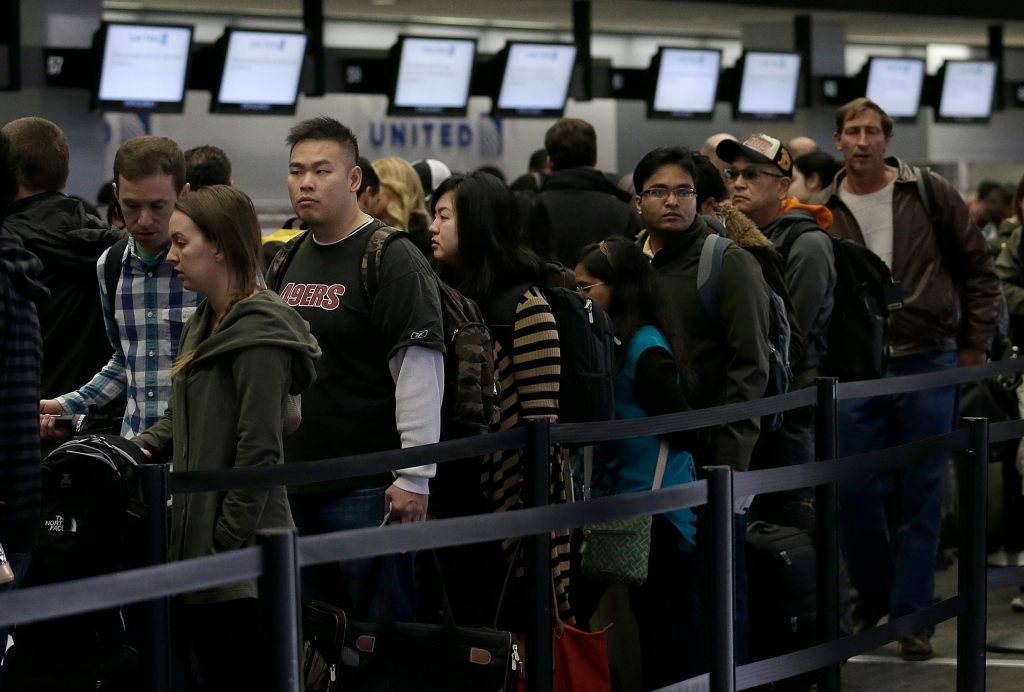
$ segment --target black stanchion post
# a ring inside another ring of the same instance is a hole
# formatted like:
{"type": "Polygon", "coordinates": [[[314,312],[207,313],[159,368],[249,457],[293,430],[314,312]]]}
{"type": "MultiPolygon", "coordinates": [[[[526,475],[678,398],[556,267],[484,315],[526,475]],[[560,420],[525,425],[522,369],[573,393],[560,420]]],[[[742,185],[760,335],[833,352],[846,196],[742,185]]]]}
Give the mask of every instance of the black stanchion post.
{"type": "Polygon", "coordinates": [[[264,677],[267,692],[300,692],[302,688],[299,667],[299,650],[300,624],[298,602],[299,577],[296,535],[294,531],[282,530],[265,530],[257,533],[257,542],[262,547],[263,573],[259,581],[259,595],[262,622],[263,658],[267,667],[264,677]]]}
{"type": "MultiPolygon", "coordinates": [[[[168,525],[167,515],[169,467],[165,464],[147,464],[140,467],[143,495],[146,506],[146,547],[145,564],[149,566],[167,563],[168,525]]],[[[166,692],[169,688],[170,662],[169,599],[164,598],[146,602],[142,608],[145,619],[144,634],[145,688],[151,692],[166,692]]]]}
{"type": "MultiPolygon", "coordinates": [[[[525,661],[526,685],[528,692],[552,692],[553,653],[552,648],[552,594],[550,534],[545,533],[525,538],[525,564],[527,617],[525,646],[528,653],[525,661]]],[[[549,492],[549,419],[535,419],[528,422],[528,444],[523,465],[523,499],[526,507],[541,507],[548,504],[549,492]]]]}
{"type": "Polygon", "coordinates": [[[966,599],[966,613],[957,619],[957,692],[984,692],[986,683],[987,570],[986,551],[989,428],[987,418],[964,418],[969,427],[970,441],[967,463],[961,466],[963,473],[959,480],[960,523],[958,577],[959,595],[966,599]]]}
{"type": "MultiPolygon", "coordinates": [[[[815,493],[818,638],[822,644],[839,639],[840,597],[838,522],[838,486],[834,482],[818,486],[815,493]]],[[[837,378],[817,378],[816,443],[816,457],[818,461],[826,461],[838,458],[838,415],[837,378]]],[[[840,692],[840,667],[838,663],[822,669],[818,686],[819,692],[840,692]]]]}
{"type": "Polygon", "coordinates": [[[735,547],[734,525],[733,477],[731,468],[727,466],[706,466],[711,524],[711,545],[713,557],[713,597],[712,602],[713,624],[710,691],[715,692],[735,692],[735,644],[734,637],[735,597],[734,554],[735,547]]]}

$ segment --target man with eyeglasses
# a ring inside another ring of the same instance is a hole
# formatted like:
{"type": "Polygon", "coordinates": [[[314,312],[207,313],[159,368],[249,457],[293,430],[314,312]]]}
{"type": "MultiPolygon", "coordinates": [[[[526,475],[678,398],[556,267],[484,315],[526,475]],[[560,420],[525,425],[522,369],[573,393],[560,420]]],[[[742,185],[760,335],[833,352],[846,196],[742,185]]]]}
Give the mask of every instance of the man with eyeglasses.
{"type": "MultiPolygon", "coordinates": [[[[765,134],[755,134],[742,143],[726,140],[718,145],[716,154],[729,165],[724,171],[733,204],[757,225],[782,256],[785,267],[785,279],[795,318],[805,344],[799,361],[791,363],[793,376],[791,390],[812,386],[825,360],[829,324],[833,308],[836,273],[831,239],[823,232],[832,225],[832,214],[826,207],[805,205],[789,195],[793,161],[786,147],[777,139],[765,134]]],[[[759,445],[755,467],[768,468],[813,462],[815,458],[814,439],[814,408],[806,407],[787,412],[782,426],[759,445]]],[[[755,512],[758,517],[776,523],[813,530],[813,489],[801,489],[759,497],[755,512]]]]}
{"type": "MultiPolygon", "coordinates": [[[[638,164],[633,175],[637,208],[646,229],[638,239],[639,246],[649,255],[670,307],[683,330],[686,349],[698,379],[694,400],[695,407],[706,408],[755,400],[764,396],[769,374],[769,298],[766,284],[756,258],[741,247],[731,243],[722,254],[717,320],[707,313],[698,294],[698,266],[706,239],[714,233],[697,210],[695,182],[698,174],[693,155],[685,149],[675,147],[652,150],[638,164]]],[[[739,471],[747,471],[760,429],[759,417],[725,424],[712,431],[698,449],[691,450],[698,466],[727,465],[739,471]]],[[[747,506],[743,506],[738,514],[735,533],[737,544],[737,663],[745,660],[749,633],[746,614],[746,569],[742,560],[747,506]]]]}

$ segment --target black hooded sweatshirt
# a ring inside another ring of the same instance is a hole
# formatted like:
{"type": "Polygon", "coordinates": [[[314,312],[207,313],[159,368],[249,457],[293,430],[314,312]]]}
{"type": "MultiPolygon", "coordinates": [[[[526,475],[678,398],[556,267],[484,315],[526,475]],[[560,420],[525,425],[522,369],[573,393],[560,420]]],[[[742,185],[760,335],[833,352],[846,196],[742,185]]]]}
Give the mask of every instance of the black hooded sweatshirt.
{"type": "Polygon", "coordinates": [[[87,213],[79,201],[57,192],[46,192],[16,201],[3,224],[3,235],[16,238],[43,263],[39,279],[49,290],[49,297],[36,302],[43,343],[43,368],[41,395],[44,399],[53,398],[75,390],[87,383],[109,360],[113,351],[105,330],[98,282],[97,261],[101,254],[125,234],[100,219],[87,213]]]}
{"type": "Polygon", "coordinates": [[[41,475],[38,418],[39,385],[41,368],[40,331],[34,301],[45,299],[48,290],[37,280],[43,268],[40,261],[13,239],[0,237],[0,544],[10,553],[26,552],[34,546],[36,524],[39,516],[41,475]]]}
{"type": "Polygon", "coordinates": [[[550,235],[550,252],[552,257],[571,269],[576,266],[580,250],[587,245],[617,235],[635,238],[641,229],[639,215],[632,204],[633,196],[617,187],[600,171],[592,167],[574,167],[556,171],[547,177],[539,197],[546,215],[546,222],[550,235]]]}

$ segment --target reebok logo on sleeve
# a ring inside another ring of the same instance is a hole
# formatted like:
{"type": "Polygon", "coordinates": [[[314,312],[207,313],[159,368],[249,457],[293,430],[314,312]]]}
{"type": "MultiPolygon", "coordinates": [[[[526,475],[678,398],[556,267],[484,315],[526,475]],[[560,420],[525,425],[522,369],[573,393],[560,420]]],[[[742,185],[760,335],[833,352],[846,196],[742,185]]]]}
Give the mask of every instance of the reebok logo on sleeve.
{"type": "Polygon", "coordinates": [[[339,307],[341,298],[345,292],[345,286],[340,284],[327,285],[323,284],[301,284],[289,283],[282,290],[279,296],[289,305],[295,307],[316,307],[330,311],[339,307]]]}

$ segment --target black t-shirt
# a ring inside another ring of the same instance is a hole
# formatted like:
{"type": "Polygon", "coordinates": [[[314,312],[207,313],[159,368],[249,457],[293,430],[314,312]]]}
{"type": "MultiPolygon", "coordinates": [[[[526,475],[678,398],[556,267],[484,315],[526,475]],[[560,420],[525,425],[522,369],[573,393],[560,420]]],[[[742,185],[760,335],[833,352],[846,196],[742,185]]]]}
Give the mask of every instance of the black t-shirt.
{"type": "MultiPolygon", "coordinates": [[[[371,307],[362,285],[361,265],[373,227],[369,224],[332,245],[318,245],[310,233],[302,239],[280,282],[280,296],[309,323],[311,332],[317,339],[323,354],[316,365],[317,380],[302,396],[302,423],[294,435],[285,438],[285,462],[306,461],[399,448],[401,444],[396,425],[395,384],[387,363],[399,349],[409,346],[422,346],[444,352],[444,343],[440,300],[434,273],[418,249],[406,238],[391,239],[382,256],[376,296],[371,307]]],[[[330,491],[388,483],[386,477],[321,484],[300,490],[330,491]]]]}

